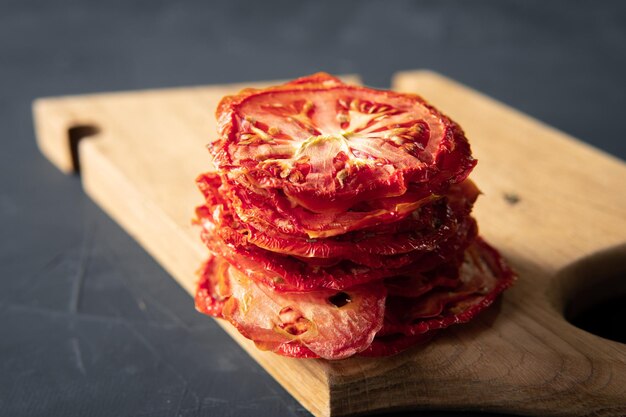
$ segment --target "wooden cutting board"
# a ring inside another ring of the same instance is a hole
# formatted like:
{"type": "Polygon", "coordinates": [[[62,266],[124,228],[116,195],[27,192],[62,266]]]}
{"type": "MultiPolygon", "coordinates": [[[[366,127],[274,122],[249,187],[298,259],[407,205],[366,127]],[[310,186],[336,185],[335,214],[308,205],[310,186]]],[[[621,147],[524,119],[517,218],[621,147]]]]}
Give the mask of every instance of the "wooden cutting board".
{"type": "MultiPolygon", "coordinates": [[[[626,345],[606,340],[572,326],[563,317],[564,308],[575,309],[626,289],[626,168],[623,163],[506,106],[430,71],[397,73],[392,85],[399,91],[418,92],[464,127],[479,163],[472,177],[484,192],[474,210],[483,235],[507,257],[519,273],[519,282],[495,305],[468,324],[445,330],[431,343],[390,358],[375,359],[355,358],[336,362],[289,359],[258,350],[229,325],[220,322],[226,331],[315,416],[334,416],[394,409],[465,409],[559,416],[589,415],[604,416],[626,415],[626,345]]],[[[222,96],[239,90],[243,85],[218,86],[40,99],[33,104],[40,150],[65,173],[74,171],[77,160],[71,149],[78,148],[84,190],[148,250],[188,292],[193,293],[196,269],[208,255],[190,221],[194,208],[202,199],[194,184],[196,175],[211,168],[205,145],[215,134],[214,108],[222,96]]]]}

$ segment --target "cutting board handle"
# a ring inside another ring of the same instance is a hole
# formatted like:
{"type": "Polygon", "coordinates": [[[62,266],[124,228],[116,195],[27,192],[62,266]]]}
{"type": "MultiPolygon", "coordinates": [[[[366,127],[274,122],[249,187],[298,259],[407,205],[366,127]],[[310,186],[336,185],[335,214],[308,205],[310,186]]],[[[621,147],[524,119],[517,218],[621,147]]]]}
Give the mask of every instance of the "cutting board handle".
{"type": "MultiPolygon", "coordinates": [[[[588,314],[594,308],[612,300],[622,299],[626,302],[626,243],[598,252],[575,261],[558,272],[552,281],[547,295],[555,309],[567,320],[575,323],[580,321],[582,315],[588,314]]],[[[611,338],[611,329],[603,330],[601,320],[606,322],[617,319],[614,317],[586,317],[585,322],[592,320],[584,330],[589,331],[599,336],[611,338]]],[[[624,336],[626,332],[626,325],[623,330],[618,332],[619,339],[614,339],[624,344],[624,336]]]]}
{"type": "Polygon", "coordinates": [[[36,134],[38,145],[43,154],[65,173],[80,173],[79,143],[86,138],[94,138],[101,134],[101,129],[98,123],[79,109],[72,112],[72,100],[67,98],[50,98],[46,99],[38,99],[33,102],[33,111],[36,134]]]}
{"type": "Polygon", "coordinates": [[[77,173],[80,173],[80,168],[79,145],[82,140],[88,138],[92,138],[96,136],[100,133],[100,129],[94,124],[75,124],[67,129],[68,143],[72,165],[72,170],[77,173]]]}

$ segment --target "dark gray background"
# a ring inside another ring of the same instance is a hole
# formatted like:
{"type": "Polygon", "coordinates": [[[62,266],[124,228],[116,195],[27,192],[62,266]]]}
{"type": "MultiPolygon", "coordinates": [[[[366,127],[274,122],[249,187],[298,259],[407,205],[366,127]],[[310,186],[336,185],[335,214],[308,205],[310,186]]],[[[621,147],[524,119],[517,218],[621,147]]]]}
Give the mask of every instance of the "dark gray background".
{"type": "MultiPolygon", "coordinates": [[[[304,416],[309,414],[232,342],[212,321],[194,312],[191,300],[145,252],[82,193],[79,177],[65,177],[37,152],[29,108],[34,97],[95,92],[296,77],[321,70],[336,73],[359,73],[369,85],[386,87],[393,71],[423,67],[441,72],[622,158],[626,157],[623,114],[626,107],[626,9],[621,2],[593,1],[444,1],[226,2],[100,1],[0,1],[0,390],[0,416],[172,416],[229,415],[304,416]]],[[[539,146],[536,152],[551,152],[539,146]]]]}

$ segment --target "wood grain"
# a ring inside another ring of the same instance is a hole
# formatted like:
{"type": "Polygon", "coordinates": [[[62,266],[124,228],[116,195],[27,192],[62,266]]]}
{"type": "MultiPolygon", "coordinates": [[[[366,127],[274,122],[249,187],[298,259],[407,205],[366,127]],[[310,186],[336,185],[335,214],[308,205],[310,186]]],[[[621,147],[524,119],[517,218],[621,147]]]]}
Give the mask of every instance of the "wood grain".
{"type": "MultiPolygon", "coordinates": [[[[604,273],[622,265],[626,256],[626,168],[624,164],[504,105],[432,72],[400,72],[394,79],[394,89],[419,93],[461,124],[467,132],[479,164],[472,176],[483,192],[475,211],[483,235],[503,252],[520,274],[520,281],[495,305],[471,323],[444,331],[433,342],[391,358],[377,359],[356,358],[335,362],[290,359],[259,351],[227,324],[224,329],[310,411],[319,416],[352,414],[383,410],[420,409],[467,409],[557,416],[626,414],[626,346],[594,336],[567,323],[561,314],[573,291],[593,282],[602,287],[604,273]]],[[[79,143],[82,179],[86,192],[131,234],[192,294],[196,269],[207,254],[189,220],[201,198],[192,180],[211,166],[204,146],[215,132],[214,109],[221,96],[238,90],[242,85],[223,86],[45,99],[35,101],[34,110],[39,147],[61,169],[69,173],[73,167],[67,132],[74,125],[96,125],[100,133],[79,143]]],[[[623,280],[614,285],[626,290],[623,280]]]]}

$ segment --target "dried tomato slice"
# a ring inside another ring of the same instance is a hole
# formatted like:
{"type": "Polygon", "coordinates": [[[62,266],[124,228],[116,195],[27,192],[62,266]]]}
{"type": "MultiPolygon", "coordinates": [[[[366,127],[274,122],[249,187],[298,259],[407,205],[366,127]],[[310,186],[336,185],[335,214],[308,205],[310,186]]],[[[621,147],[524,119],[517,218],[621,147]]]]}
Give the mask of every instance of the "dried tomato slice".
{"type": "Polygon", "coordinates": [[[415,259],[415,252],[435,251],[441,243],[457,231],[458,225],[468,213],[479,192],[469,180],[453,189],[455,194],[422,207],[411,216],[399,222],[367,228],[331,238],[317,239],[290,236],[278,231],[259,231],[252,222],[238,221],[228,201],[221,195],[220,180],[214,175],[206,174],[198,178],[198,184],[205,196],[207,203],[206,208],[199,209],[198,217],[208,230],[215,231],[227,244],[241,246],[253,246],[285,255],[291,255],[315,265],[326,266],[336,263],[343,259],[374,268],[399,266],[400,259],[388,256],[414,252],[413,256],[407,258],[402,262],[407,263],[415,259]],[[330,260],[324,261],[314,258],[324,258],[330,260]]]}
{"type": "Polygon", "coordinates": [[[227,266],[222,262],[216,262],[214,257],[212,257],[204,263],[198,272],[199,280],[195,298],[195,305],[197,310],[205,314],[217,317],[221,317],[223,305],[230,295],[230,290],[225,282],[218,279],[224,273],[218,269],[227,266]]]}
{"type": "MultiPolygon", "coordinates": [[[[405,222],[407,227],[404,232],[394,233],[378,233],[374,230],[366,233],[359,233],[363,238],[353,237],[338,239],[320,239],[290,238],[281,234],[273,234],[261,232],[251,227],[247,236],[247,243],[272,252],[298,257],[302,261],[318,263],[318,258],[333,260],[337,261],[343,259],[365,266],[376,268],[393,265],[390,256],[399,255],[415,252],[435,251],[441,242],[450,237],[457,229],[456,219],[446,213],[440,217],[443,221],[430,229],[425,229],[418,219],[412,222],[405,222]]],[[[444,212],[446,207],[440,207],[444,212]]]]}
{"type": "MultiPolygon", "coordinates": [[[[401,196],[382,198],[360,203],[348,211],[339,213],[314,213],[289,201],[282,193],[270,190],[256,189],[234,185],[225,180],[220,190],[230,201],[234,211],[240,219],[261,231],[282,233],[287,235],[314,239],[331,237],[374,227],[378,228],[384,225],[393,225],[414,214],[416,210],[441,198],[441,195],[434,195],[412,186],[401,196]]],[[[480,192],[471,181],[466,180],[458,184],[453,184],[446,194],[453,194],[469,203],[468,213],[480,192]]],[[[199,183],[203,180],[202,176],[198,179],[199,183]]]]}
{"type": "MultiPolygon", "coordinates": [[[[373,267],[383,267],[388,260],[386,256],[402,254],[417,251],[434,251],[440,243],[456,232],[458,225],[467,214],[468,199],[470,208],[476,196],[450,196],[455,204],[448,204],[447,199],[441,199],[423,206],[411,213],[413,214],[403,220],[392,223],[393,227],[387,224],[373,226],[334,237],[314,239],[306,237],[296,237],[268,229],[258,230],[250,223],[246,223],[248,243],[274,252],[306,258],[340,258],[352,260],[357,263],[373,267]]],[[[463,192],[460,188],[454,191],[463,192]]]]}
{"type": "Polygon", "coordinates": [[[260,230],[277,230],[282,233],[289,235],[301,236],[309,238],[323,238],[335,236],[377,225],[395,222],[407,217],[415,210],[441,197],[428,191],[411,187],[399,196],[390,197],[363,202],[347,211],[315,213],[294,203],[281,192],[255,188],[243,180],[236,184],[224,178],[224,191],[228,196],[238,217],[244,221],[253,224],[260,230]],[[242,187],[241,183],[247,184],[242,187]]]}
{"type": "MultiPolygon", "coordinates": [[[[328,267],[311,264],[310,262],[264,250],[254,246],[245,246],[227,245],[209,226],[201,234],[203,240],[213,254],[222,256],[254,280],[262,283],[278,291],[306,292],[323,288],[339,290],[393,276],[418,274],[448,261],[470,244],[477,232],[475,221],[468,216],[457,229],[458,233],[439,245],[435,251],[421,252],[387,257],[384,267],[376,268],[356,264],[350,261],[342,260],[328,267]]],[[[207,217],[207,221],[199,220],[204,224],[211,224],[207,217]]],[[[198,216],[207,215],[199,210],[198,216]]]]}
{"type": "MultiPolygon", "coordinates": [[[[230,266],[222,257],[215,257],[206,262],[199,272],[200,278],[195,299],[198,310],[206,314],[229,320],[238,328],[243,335],[254,340],[258,347],[264,350],[272,350],[287,356],[302,357],[320,357],[304,345],[300,339],[306,340],[315,339],[317,327],[311,329],[313,322],[305,318],[290,307],[282,307],[277,316],[264,310],[271,309],[272,303],[267,302],[267,289],[259,291],[260,287],[238,272],[235,286],[231,286],[230,266]],[[241,314],[247,315],[252,314],[254,320],[241,321],[241,314]],[[259,324],[275,323],[268,332],[268,327],[255,326],[259,324]],[[253,292],[249,287],[243,289],[242,285],[253,285],[253,292]],[[219,288],[228,288],[228,293],[219,290],[219,288]],[[304,337],[305,333],[309,333],[309,337],[304,337]],[[254,306],[261,308],[253,310],[254,306]]],[[[384,306],[384,288],[377,286],[369,289],[365,288],[358,288],[347,293],[338,293],[334,290],[307,294],[304,300],[296,294],[294,299],[288,295],[280,297],[282,301],[286,300],[297,306],[302,302],[313,304],[313,308],[308,307],[307,312],[319,322],[320,317],[327,320],[329,314],[315,314],[317,310],[330,309],[330,317],[359,314],[359,308],[353,308],[360,303],[368,312],[376,311],[378,319],[374,327],[379,328],[382,324],[382,313],[384,306]],[[351,308],[338,311],[349,303],[351,308]],[[372,304],[372,294],[378,294],[372,304]]],[[[331,354],[343,354],[332,350],[331,354]]],[[[365,319],[372,318],[365,314],[365,319]]],[[[355,338],[358,344],[359,337],[355,338]]]]}
{"type": "Polygon", "coordinates": [[[234,96],[224,97],[217,110],[219,137],[210,147],[219,171],[234,184],[251,183],[256,188],[280,190],[294,203],[311,211],[321,213],[342,213],[363,201],[403,195],[412,183],[418,184],[430,193],[436,194],[450,184],[463,181],[475,164],[467,141],[460,127],[416,96],[349,85],[327,74],[321,73],[282,85],[259,90],[247,89],[234,96]]]}
{"type": "Polygon", "coordinates": [[[327,359],[339,359],[351,356],[367,348],[382,325],[385,305],[385,289],[382,283],[374,283],[364,286],[357,286],[341,292],[326,290],[304,293],[278,293],[252,280],[222,260],[217,259],[225,268],[217,267],[221,273],[218,279],[226,282],[231,291],[231,295],[223,304],[222,317],[231,322],[241,334],[262,346],[280,345],[291,342],[298,342],[320,357],[327,359]]]}
{"type": "Polygon", "coordinates": [[[481,311],[490,306],[500,293],[512,285],[516,278],[514,273],[495,249],[490,246],[481,238],[477,238],[473,244],[465,252],[464,260],[460,267],[459,274],[460,285],[454,289],[446,289],[430,291],[416,298],[388,296],[384,324],[379,334],[381,336],[400,333],[409,336],[417,335],[434,330],[469,321],[481,311]]]}

